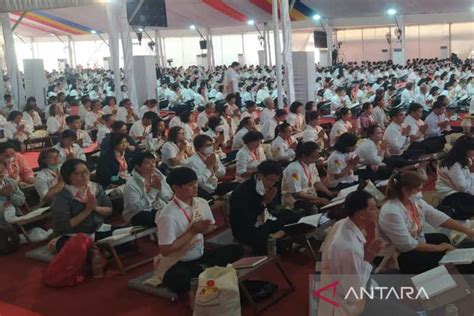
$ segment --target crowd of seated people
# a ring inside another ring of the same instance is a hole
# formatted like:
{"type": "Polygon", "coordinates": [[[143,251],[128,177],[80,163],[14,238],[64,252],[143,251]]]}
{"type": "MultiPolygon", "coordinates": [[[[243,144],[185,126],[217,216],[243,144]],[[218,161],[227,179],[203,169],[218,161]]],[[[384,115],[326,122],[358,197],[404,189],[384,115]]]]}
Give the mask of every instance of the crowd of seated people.
{"type": "Polygon", "coordinates": [[[348,216],[334,226],[323,247],[323,270],[329,273],[348,271],[362,274],[365,282],[371,272],[370,264],[383,246],[362,233],[369,225],[378,227],[388,250],[382,266],[395,262],[402,273],[420,273],[437,265],[444,252],[455,248],[442,236],[423,233],[424,222],[464,233],[470,238],[474,236],[474,231],[450,218],[465,220],[474,216],[469,206],[474,194],[474,139],[469,135],[461,135],[438,164],[421,162],[424,155],[444,151],[447,136],[457,130],[450,127],[447,106],[463,95],[474,96],[470,67],[448,61],[416,60],[403,67],[384,63],[347,64],[317,69],[318,100],[307,102],[294,101],[279,108],[275,93],[274,68],[247,66],[218,67],[211,73],[198,67],[165,69],[159,75],[157,99],[146,100],[140,107],[127,98],[126,88],[121,89],[120,103],[114,98],[110,73],[97,71],[72,72],[73,79],[62,79],[57,72],[48,77],[54,87],[49,92],[48,105],[42,110],[31,97],[21,112],[7,95],[3,106],[5,143],[0,144],[0,198],[9,202],[0,206],[0,222],[9,222],[20,214],[20,208],[26,203],[23,188],[34,185],[41,204],[50,206],[55,236],[54,250],[58,253],[74,233],[86,233],[95,241],[109,237],[117,227],[107,223],[113,213],[112,204],[104,190],[123,187],[123,218],[129,226],[157,227],[160,255],[174,259],[173,264],[161,273],[162,283],[179,293],[189,290],[191,280],[203,272],[203,266],[224,266],[242,256],[242,245],[249,246],[256,253],[264,253],[269,237],[275,238],[280,252],[287,233],[284,227],[319,211],[343,190],[369,180],[375,183],[389,179],[386,200],[377,214],[372,196],[358,192],[347,198],[348,216]],[[216,229],[211,209],[212,203],[227,196],[230,200],[229,222],[235,240],[241,244],[210,250],[204,248],[204,238],[216,229]],[[36,174],[23,155],[34,130],[45,129],[51,138],[50,145],[40,151],[36,174]],[[417,195],[428,179],[435,181],[440,204],[432,206],[417,195]],[[87,154],[92,146],[97,151],[95,160],[87,154]],[[406,107],[396,106],[397,92],[406,107]],[[360,103],[360,112],[353,109],[355,103],[360,103]],[[365,255],[364,243],[371,246],[365,255]],[[341,230],[350,231],[348,235],[341,236],[341,230]],[[239,75],[224,75],[230,70],[239,75]],[[323,107],[330,102],[328,113],[323,107]],[[404,171],[411,167],[417,171],[404,171]]]}

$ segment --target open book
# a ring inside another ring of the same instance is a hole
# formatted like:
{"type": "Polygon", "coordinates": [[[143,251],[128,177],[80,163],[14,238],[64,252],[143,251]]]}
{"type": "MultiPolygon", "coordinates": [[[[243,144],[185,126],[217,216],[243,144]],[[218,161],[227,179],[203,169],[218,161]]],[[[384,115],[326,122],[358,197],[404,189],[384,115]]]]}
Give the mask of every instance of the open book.
{"type": "Polygon", "coordinates": [[[337,196],[332,199],[330,203],[322,207],[321,206],[321,210],[329,209],[330,208],[344,203],[346,197],[351,193],[357,190],[358,186],[359,185],[355,185],[341,190],[337,196]]]}
{"type": "Polygon", "coordinates": [[[132,227],[128,227],[117,229],[113,231],[111,236],[105,238],[98,241],[100,244],[112,241],[115,241],[120,239],[128,235],[133,235],[133,234],[143,230],[146,227],[142,226],[130,226],[132,227]]]}
{"type": "Polygon", "coordinates": [[[445,266],[440,266],[413,277],[411,279],[414,285],[419,292],[421,287],[428,296],[427,298],[422,291],[422,299],[425,300],[450,290],[456,287],[457,285],[445,266]]]}
{"type": "Polygon", "coordinates": [[[464,249],[458,249],[447,252],[446,253],[440,261],[439,263],[440,265],[444,264],[448,264],[451,263],[457,265],[471,264],[474,260],[474,248],[468,248],[464,249]]]}
{"type": "Polygon", "coordinates": [[[267,256],[258,256],[256,257],[248,257],[242,258],[232,264],[232,266],[236,269],[252,268],[257,266],[262,263],[268,259],[267,256]]]}
{"type": "Polygon", "coordinates": [[[32,219],[45,213],[50,210],[50,207],[42,207],[44,208],[39,208],[26,214],[27,215],[20,216],[11,221],[10,223],[18,223],[18,222],[32,219]]]}

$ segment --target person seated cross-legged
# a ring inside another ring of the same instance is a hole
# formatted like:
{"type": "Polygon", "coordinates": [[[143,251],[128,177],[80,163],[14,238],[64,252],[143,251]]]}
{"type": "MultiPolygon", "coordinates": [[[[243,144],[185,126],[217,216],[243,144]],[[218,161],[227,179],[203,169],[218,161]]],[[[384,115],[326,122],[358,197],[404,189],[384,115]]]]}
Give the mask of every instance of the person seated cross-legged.
{"type": "Polygon", "coordinates": [[[179,167],[172,170],[166,179],[174,192],[174,198],[163,209],[156,218],[156,222],[158,230],[158,240],[160,255],[168,260],[158,260],[157,268],[157,276],[166,287],[178,293],[189,291],[191,279],[198,277],[207,267],[220,266],[224,267],[228,264],[234,262],[243,256],[243,248],[239,245],[229,245],[209,250],[204,250],[204,235],[211,233],[216,228],[215,221],[207,201],[197,197],[198,187],[198,179],[196,174],[193,170],[186,167],[179,167]]]}

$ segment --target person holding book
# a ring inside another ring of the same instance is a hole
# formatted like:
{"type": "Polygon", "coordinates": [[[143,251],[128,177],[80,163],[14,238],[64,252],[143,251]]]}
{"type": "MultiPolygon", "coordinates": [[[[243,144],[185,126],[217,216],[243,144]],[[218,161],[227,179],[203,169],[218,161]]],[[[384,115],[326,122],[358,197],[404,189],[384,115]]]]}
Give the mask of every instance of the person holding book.
{"type": "Polygon", "coordinates": [[[431,234],[424,234],[423,229],[425,222],[436,228],[441,227],[460,232],[466,234],[469,239],[474,239],[474,230],[452,219],[447,215],[428,204],[420,195],[423,182],[420,176],[414,171],[406,171],[401,173],[396,173],[389,180],[387,191],[387,200],[381,209],[379,216],[378,223],[381,234],[387,241],[388,251],[381,268],[385,267],[395,258],[402,274],[418,274],[439,266],[439,262],[446,252],[455,249],[446,235],[437,233],[431,234]]]}
{"type": "Polygon", "coordinates": [[[12,179],[5,175],[5,165],[0,164],[0,224],[8,223],[12,221],[19,216],[21,216],[20,207],[26,203],[26,199],[24,194],[16,181],[12,179]]]}
{"type": "Polygon", "coordinates": [[[42,203],[50,203],[58,192],[62,190],[64,186],[64,182],[60,176],[59,172],[61,167],[60,160],[60,152],[55,148],[49,148],[40,152],[38,159],[38,164],[40,169],[35,177],[35,188],[39,196],[42,203]]]}
{"type": "Polygon", "coordinates": [[[191,280],[198,277],[200,273],[208,267],[219,266],[223,267],[243,257],[243,248],[239,245],[228,245],[208,250],[204,250],[204,236],[216,230],[215,221],[207,201],[197,197],[198,187],[198,179],[196,174],[193,170],[186,167],[177,167],[171,171],[166,180],[174,192],[174,197],[163,209],[156,218],[156,222],[158,230],[158,241],[161,260],[157,260],[156,275],[161,282],[168,288],[177,293],[183,293],[189,290],[191,280]]]}

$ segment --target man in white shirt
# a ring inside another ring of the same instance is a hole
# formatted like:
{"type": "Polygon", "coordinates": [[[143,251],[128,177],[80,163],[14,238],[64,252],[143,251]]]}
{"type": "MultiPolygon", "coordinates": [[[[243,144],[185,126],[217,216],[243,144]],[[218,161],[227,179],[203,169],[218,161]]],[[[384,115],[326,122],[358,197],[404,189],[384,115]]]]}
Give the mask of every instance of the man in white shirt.
{"type": "Polygon", "coordinates": [[[116,118],[118,121],[122,121],[126,123],[133,123],[138,120],[138,116],[133,107],[133,105],[130,99],[126,99],[122,100],[122,106],[118,109],[116,118]]]}
{"type": "Polygon", "coordinates": [[[264,99],[263,103],[265,107],[262,111],[260,115],[260,124],[262,125],[268,120],[274,117],[275,115],[275,105],[273,99],[270,97],[268,97],[264,99]]]}
{"type": "Polygon", "coordinates": [[[71,115],[71,116],[66,117],[66,124],[68,125],[69,129],[76,133],[76,141],[79,146],[83,148],[90,147],[93,143],[91,138],[87,132],[81,129],[80,130],[81,124],[81,120],[79,116],[75,115],[71,115]]]}
{"type": "Polygon", "coordinates": [[[137,142],[139,142],[145,139],[147,135],[151,132],[151,127],[152,121],[156,118],[157,114],[153,112],[146,112],[141,120],[135,122],[130,129],[129,135],[137,142]]]}
{"type": "Polygon", "coordinates": [[[213,102],[209,102],[205,104],[204,109],[198,116],[197,121],[198,126],[202,129],[206,128],[209,118],[214,115],[215,111],[215,105],[213,102]]]}
{"type": "Polygon", "coordinates": [[[156,160],[153,154],[146,152],[139,155],[135,160],[135,167],[130,178],[128,179],[123,192],[124,204],[123,218],[133,226],[140,226],[153,227],[156,225],[155,220],[156,216],[172,198],[174,193],[166,182],[166,178],[156,167],[156,160]]]}
{"type": "Polygon", "coordinates": [[[160,249],[160,257],[169,260],[159,260],[156,267],[158,281],[163,283],[166,287],[177,293],[189,292],[191,279],[198,277],[207,267],[220,266],[224,267],[228,264],[234,262],[243,256],[243,248],[239,245],[229,245],[204,251],[204,236],[216,230],[215,221],[207,201],[197,197],[198,189],[198,179],[196,173],[191,169],[184,167],[179,167],[171,171],[166,180],[174,192],[174,197],[164,208],[156,219],[158,231],[158,242],[160,249]],[[172,266],[167,265],[164,261],[173,262],[172,266]]]}
{"type": "Polygon", "coordinates": [[[239,77],[238,72],[240,65],[238,62],[233,62],[230,66],[226,71],[224,75],[224,90],[226,95],[233,93],[239,93],[238,86],[239,77]]]}
{"type": "Polygon", "coordinates": [[[410,82],[408,82],[405,87],[401,94],[401,103],[404,104],[409,104],[413,102],[414,100],[413,84],[410,82]]]}
{"type": "Polygon", "coordinates": [[[429,110],[431,105],[429,99],[428,100],[429,94],[428,87],[426,84],[422,84],[421,86],[420,84],[420,90],[418,94],[417,93],[414,99],[414,102],[419,104],[423,106],[424,110],[428,111],[429,110]]]}
{"type": "Polygon", "coordinates": [[[383,139],[388,145],[388,151],[390,155],[400,156],[407,148],[410,143],[410,139],[408,137],[411,127],[403,124],[405,119],[405,115],[403,111],[399,108],[395,108],[391,110],[390,115],[392,122],[388,126],[385,131],[383,139]]]}
{"type": "Polygon", "coordinates": [[[375,285],[370,281],[373,268],[372,262],[384,246],[381,239],[375,237],[375,229],[378,211],[375,200],[369,193],[362,191],[355,191],[347,196],[344,203],[348,217],[339,221],[332,227],[321,248],[322,256],[320,289],[335,282],[340,282],[332,300],[337,303],[338,307],[319,299],[318,308],[318,315],[331,316],[356,315],[373,315],[380,314],[382,310],[385,315],[408,315],[413,316],[417,314],[406,307],[402,304],[394,303],[388,300],[370,299],[357,299],[352,295],[346,295],[351,287],[358,293],[363,289],[369,291],[368,286],[375,285]]]}
{"type": "Polygon", "coordinates": [[[355,154],[360,158],[359,163],[366,166],[366,170],[361,170],[359,176],[364,179],[369,179],[373,182],[377,180],[384,180],[389,178],[391,174],[391,170],[388,169],[383,162],[385,158],[387,146],[387,143],[383,141],[384,132],[378,125],[371,125],[367,130],[367,137],[356,147],[355,154]]]}
{"type": "Polygon", "coordinates": [[[445,105],[441,102],[438,101],[434,103],[431,113],[426,117],[425,122],[428,127],[427,136],[430,137],[442,136],[444,132],[450,131],[450,127],[449,122],[445,114],[445,105]]]}
{"type": "Polygon", "coordinates": [[[385,100],[383,94],[382,95],[376,96],[373,102],[373,115],[374,119],[378,126],[380,126],[384,131],[388,123],[388,121],[386,117],[385,108],[385,100]]]}
{"type": "Polygon", "coordinates": [[[287,117],[287,113],[286,110],[282,109],[278,109],[275,113],[274,117],[268,120],[262,125],[261,132],[264,137],[264,141],[274,140],[275,136],[275,130],[278,125],[282,122],[286,121],[287,117]]]}

